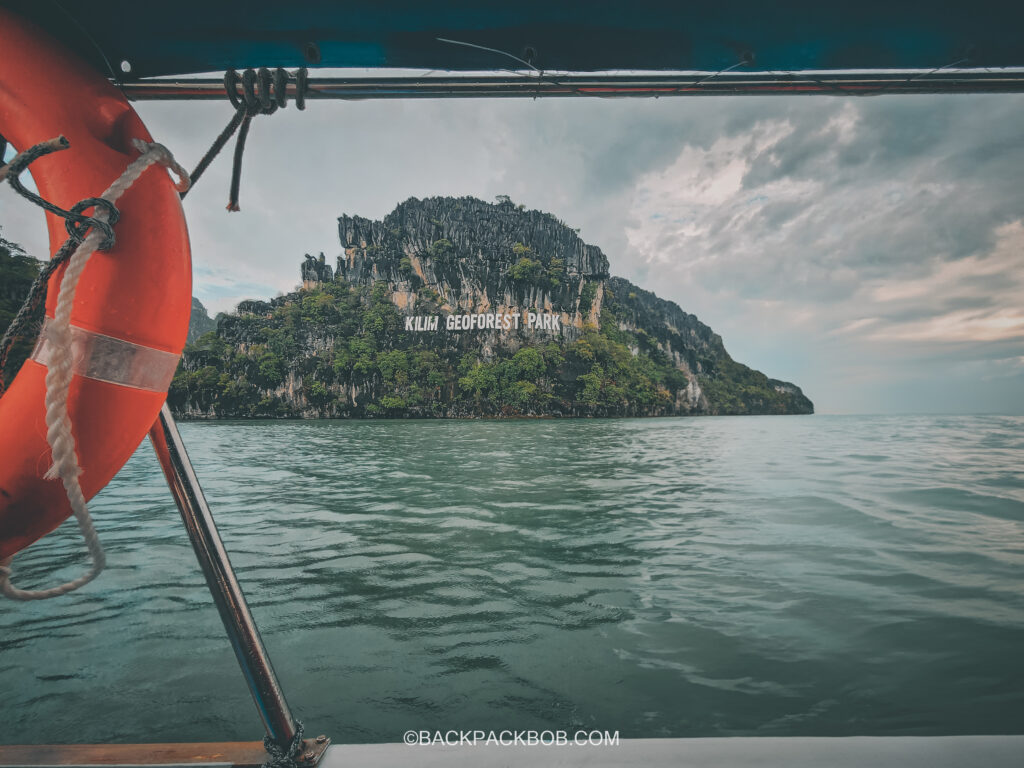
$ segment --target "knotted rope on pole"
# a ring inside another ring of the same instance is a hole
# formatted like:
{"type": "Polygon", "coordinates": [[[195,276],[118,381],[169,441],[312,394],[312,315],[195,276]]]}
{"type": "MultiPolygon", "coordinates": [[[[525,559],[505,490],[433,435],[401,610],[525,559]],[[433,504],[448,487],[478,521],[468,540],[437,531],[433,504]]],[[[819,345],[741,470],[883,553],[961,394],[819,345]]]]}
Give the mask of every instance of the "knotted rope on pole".
{"type": "Polygon", "coordinates": [[[7,180],[16,193],[43,209],[64,219],[69,238],[42,269],[30,287],[28,296],[0,340],[0,396],[6,389],[10,364],[10,354],[16,341],[37,335],[36,321],[39,309],[46,298],[49,279],[53,272],[67,260],[91,227],[103,231],[104,239],[97,249],[106,250],[114,244],[113,226],[119,216],[117,209],[109,202],[100,198],[89,198],[78,203],[69,210],[65,210],[43,198],[25,187],[20,176],[34,160],[49,154],[67,149],[70,144],[62,135],[48,141],[35,145],[15,156],[10,163],[0,168],[0,181],[7,180]],[[83,213],[88,207],[104,207],[108,217],[88,216],[83,213]]]}
{"type": "Polygon", "coordinates": [[[296,720],[296,726],[295,733],[290,743],[284,748],[271,739],[269,735],[264,736],[264,747],[269,756],[268,760],[262,764],[261,768],[295,768],[299,765],[298,760],[303,750],[303,724],[296,720]]]}
{"type": "Polygon", "coordinates": [[[271,114],[288,105],[288,85],[294,78],[296,108],[304,111],[308,72],[304,67],[292,74],[279,67],[272,72],[266,68],[244,70],[241,75],[235,69],[227,69],[224,78],[225,89],[229,100],[236,111],[229,122],[190,175],[193,184],[198,180],[233,135],[238,132],[234,152],[231,183],[227,211],[240,211],[238,200],[240,187],[241,165],[248,133],[252,119],[259,114],[271,114]]]}
{"type": "MultiPolygon", "coordinates": [[[[28,149],[4,168],[9,182],[20,194],[45,209],[65,218],[70,237],[57,253],[62,261],[67,260],[69,266],[62,277],[53,321],[48,327],[47,334],[54,351],[47,368],[45,397],[47,437],[51,450],[53,463],[45,475],[47,479],[60,479],[92,560],[90,570],[75,579],[46,590],[21,590],[11,583],[11,556],[0,562],[0,593],[9,598],[19,600],[47,599],[68,593],[92,581],[105,567],[105,555],[94,526],[79,480],[81,473],[68,407],[68,398],[73,372],[71,313],[79,280],[89,260],[95,251],[112,247],[115,240],[113,227],[120,215],[115,203],[151,165],[158,164],[171,169],[179,178],[176,187],[181,194],[189,187],[189,177],[164,146],[135,139],[132,145],[141,153],[99,198],[87,198],[66,211],[23,188],[17,177],[34,158],[69,147],[63,136],[28,149]],[[94,216],[86,216],[84,210],[94,208],[94,216]]],[[[26,301],[18,316],[39,296],[41,290],[35,290],[26,301]]],[[[5,335],[4,357],[8,348],[5,335]]]]}

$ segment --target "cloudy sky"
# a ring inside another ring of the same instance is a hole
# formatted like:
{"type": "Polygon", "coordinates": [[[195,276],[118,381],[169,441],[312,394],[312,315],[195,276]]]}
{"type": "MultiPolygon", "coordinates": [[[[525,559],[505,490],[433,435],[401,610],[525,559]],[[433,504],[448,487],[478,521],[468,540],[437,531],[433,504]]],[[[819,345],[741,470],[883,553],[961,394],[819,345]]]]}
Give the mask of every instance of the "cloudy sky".
{"type": "MultiPolygon", "coordinates": [[[[302,254],[325,252],[332,263],[340,248],[334,222],[341,213],[380,218],[408,196],[474,195],[491,201],[498,193],[558,216],[606,252],[615,273],[680,304],[720,333],[734,358],[803,387],[821,413],[1024,412],[1024,96],[773,97],[639,100],[474,100],[387,102],[312,102],[304,113],[289,108],[254,121],[246,152],[239,213],[226,213],[230,147],[186,200],[195,264],[196,294],[212,312],[228,310],[241,298],[271,296],[296,286],[302,254]]],[[[137,104],[152,133],[190,168],[230,116],[227,104],[137,104]]],[[[41,215],[12,201],[6,187],[0,199],[3,233],[37,255],[46,248],[41,215]]]]}

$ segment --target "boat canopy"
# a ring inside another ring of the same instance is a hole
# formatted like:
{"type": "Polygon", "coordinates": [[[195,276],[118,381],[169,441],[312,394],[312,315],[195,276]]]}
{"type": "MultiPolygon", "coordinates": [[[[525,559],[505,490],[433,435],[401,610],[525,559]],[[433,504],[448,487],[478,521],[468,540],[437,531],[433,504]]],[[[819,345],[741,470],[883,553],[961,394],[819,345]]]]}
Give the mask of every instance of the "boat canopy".
{"type": "Polygon", "coordinates": [[[487,72],[536,68],[547,72],[650,71],[720,72],[735,67],[749,73],[864,70],[931,70],[949,67],[988,68],[1024,67],[1024,3],[937,0],[926,4],[896,0],[796,0],[773,3],[756,0],[708,2],[633,0],[629,2],[526,0],[491,2],[484,0],[311,0],[228,2],[183,0],[157,5],[125,0],[91,0],[85,4],[46,0],[5,0],[5,4],[36,22],[109,77],[121,81],[259,67],[387,68],[487,72]]]}

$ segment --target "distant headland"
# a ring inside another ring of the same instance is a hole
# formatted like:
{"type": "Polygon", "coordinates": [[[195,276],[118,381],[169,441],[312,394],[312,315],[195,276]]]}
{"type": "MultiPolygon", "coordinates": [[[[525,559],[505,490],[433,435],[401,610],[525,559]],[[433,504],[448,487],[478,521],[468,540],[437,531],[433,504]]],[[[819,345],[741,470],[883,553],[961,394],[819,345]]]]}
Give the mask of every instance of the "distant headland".
{"type": "Polygon", "coordinates": [[[337,220],[342,250],[333,268],[324,255],[306,256],[301,265],[302,288],[269,301],[243,300],[232,314],[219,315],[214,328],[200,305],[194,312],[191,338],[168,400],[176,415],[185,418],[291,417],[312,418],[381,417],[638,416],[813,413],[813,405],[795,384],[772,379],[730,358],[720,337],[692,315],[621,278],[610,277],[607,257],[552,214],[522,208],[505,197],[492,204],[471,197],[408,199],[380,221],[344,215],[337,220]]]}

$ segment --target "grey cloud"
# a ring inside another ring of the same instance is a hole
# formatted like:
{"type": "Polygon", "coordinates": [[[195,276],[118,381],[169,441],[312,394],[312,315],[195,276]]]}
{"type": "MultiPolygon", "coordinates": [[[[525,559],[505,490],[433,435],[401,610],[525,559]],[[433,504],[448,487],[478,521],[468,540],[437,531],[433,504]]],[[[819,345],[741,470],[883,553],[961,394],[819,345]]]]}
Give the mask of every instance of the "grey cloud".
{"type": "MultiPolygon", "coordinates": [[[[887,410],[899,399],[884,384],[868,393],[845,381],[842,366],[856,364],[882,381],[895,370],[905,379],[934,377],[945,359],[950,366],[1024,356],[1024,346],[1014,340],[985,345],[892,344],[865,341],[867,332],[836,336],[830,332],[860,317],[876,316],[883,325],[912,323],[959,310],[1019,307],[1002,289],[1005,273],[967,276],[957,291],[870,306],[864,292],[874,283],[928,278],[943,260],[957,260],[991,251],[998,227],[1024,216],[1024,140],[1024,97],[925,97],[854,99],[765,97],[628,100],[313,102],[302,114],[290,108],[254,121],[245,158],[240,215],[224,212],[230,169],[230,146],[185,202],[197,268],[196,292],[217,311],[259,291],[269,296],[296,285],[298,260],[304,252],[339,252],[334,219],[343,212],[379,218],[408,196],[509,194],[518,202],[552,212],[608,253],[614,271],[673,300],[720,331],[736,357],[783,379],[804,376],[823,410],[887,410]],[[690,149],[707,164],[696,180],[716,179],[725,160],[715,149],[722,140],[735,140],[748,164],[740,191],[721,205],[674,206],[671,186],[651,192],[650,181],[690,149]],[[759,154],[752,140],[759,126],[786,124],[792,132],[759,154]],[[857,120],[846,142],[825,127],[852,111],[857,120]],[[640,203],[644,191],[659,198],[640,203]]],[[[231,114],[227,104],[137,104],[153,134],[191,167],[231,114]]],[[[7,198],[0,198],[5,237],[28,232],[32,214],[11,214],[7,198]]]]}

